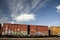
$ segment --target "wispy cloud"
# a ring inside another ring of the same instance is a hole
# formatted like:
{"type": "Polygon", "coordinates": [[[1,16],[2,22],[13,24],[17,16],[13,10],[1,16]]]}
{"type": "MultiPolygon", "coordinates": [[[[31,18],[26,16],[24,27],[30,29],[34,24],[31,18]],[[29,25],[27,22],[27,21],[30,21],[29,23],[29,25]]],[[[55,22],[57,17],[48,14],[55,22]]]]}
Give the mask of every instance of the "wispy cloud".
{"type": "Polygon", "coordinates": [[[0,10],[0,14],[4,13],[3,12],[1,8],[0,10]]]}
{"type": "Polygon", "coordinates": [[[0,9],[0,23],[8,22],[8,17],[7,17],[2,13],[5,13],[1,10],[3,9],[0,9]]]}
{"type": "Polygon", "coordinates": [[[59,22],[58,21],[54,21],[54,22],[51,23],[53,24],[58,24],[59,22]]]}
{"type": "Polygon", "coordinates": [[[60,11],[60,5],[59,5],[55,8],[57,8],[57,13],[59,13],[60,11]]]}
{"type": "Polygon", "coordinates": [[[10,11],[12,17],[15,17],[20,14],[20,13],[25,7],[25,3],[24,2],[26,1],[20,0],[8,0],[8,4],[10,11]]]}
{"type": "Polygon", "coordinates": [[[38,0],[32,0],[31,7],[32,5],[32,9],[34,9],[37,5],[37,4],[41,3],[41,0],[36,1],[38,0]]]}
{"type": "Polygon", "coordinates": [[[28,3],[28,0],[8,0],[8,5],[11,13],[11,17],[12,17],[14,21],[14,17],[16,21],[20,21],[18,20],[23,21],[28,21],[30,18],[30,20],[34,18],[31,18],[35,16],[31,13],[29,12],[31,11],[29,10],[31,10],[31,5],[30,4],[33,3],[29,1],[28,3]],[[28,14],[26,13],[30,13],[28,14]],[[21,18],[22,16],[22,20],[21,18]],[[29,2],[30,2],[31,3],[29,3],[29,2]],[[29,18],[28,19],[28,17],[29,17],[29,18]]]}
{"type": "Polygon", "coordinates": [[[60,21],[54,21],[48,24],[50,25],[47,26],[54,26],[60,23],[58,22],[60,21]]]}
{"type": "Polygon", "coordinates": [[[37,23],[36,25],[42,25],[50,27],[51,26],[57,26],[60,22],[58,21],[54,21],[52,22],[40,23],[39,24],[37,23]]]}
{"type": "Polygon", "coordinates": [[[41,8],[45,7],[47,2],[50,0],[42,0],[44,1],[40,0],[39,0],[37,4],[34,2],[36,5],[35,6],[33,5],[34,6],[33,10],[34,12],[40,9],[41,8]]]}
{"type": "Polygon", "coordinates": [[[0,23],[12,23],[9,19],[9,18],[3,15],[3,16],[0,15],[1,16],[0,19],[0,23]]]}
{"type": "MultiPolygon", "coordinates": [[[[14,18],[17,18],[15,20],[19,20],[17,19],[18,17],[20,21],[21,19],[20,18],[22,14],[23,16],[22,17],[26,15],[26,14],[29,15],[28,18],[32,13],[33,15],[32,17],[36,18],[34,16],[35,14],[32,12],[31,11],[35,10],[35,11],[40,8],[44,7],[46,3],[48,0],[42,0],[44,1],[40,0],[6,0],[8,1],[7,5],[8,4],[11,15],[11,16],[14,21],[14,18]]],[[[25,18],[26,19],[22,21],[29,20],[25,18]]],[[[23,17],[22,19],[24,19],[23,17]]],[[[30,20],[31,20],[31,19],[30,18],[30,20]]]]}

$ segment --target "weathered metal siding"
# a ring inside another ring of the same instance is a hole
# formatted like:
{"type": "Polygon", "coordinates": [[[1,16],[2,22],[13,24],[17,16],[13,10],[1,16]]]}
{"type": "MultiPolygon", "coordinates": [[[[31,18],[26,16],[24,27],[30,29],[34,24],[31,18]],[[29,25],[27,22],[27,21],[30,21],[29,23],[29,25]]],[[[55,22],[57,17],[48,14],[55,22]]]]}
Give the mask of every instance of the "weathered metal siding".
{"type": "Polygon", "coordinates": [[[48,31],[48,27],[46,26],[37,26],[39,32],[43,32],[43,33],[47,31],[48,31]]]}
{"type": "Polygon", "coordinates": [[[33,35],[37,35],[37,36],[41,35],[45,36],[43,35],[48,35],[48,26],[37,26],[31,25],[30,28],[30,34],[33,35]]]}
{"type": "MultiPolygon", "coordinates": [[[[28,35],[28,25],[24,24],[16,24],[4,23],[3,26],[3,30],[2,35],[28,35]]],[[[39,26],[33,25],[29,25],[30,27],[30,35],[47,35],[48,33],[48,26],[39,26]]]]}
{"type": "Polygon", "coordinates": [[[0,25],[0,36],[1,34],[1,23],[0,25]]]}
{"type": "Polygon", "coordinates": [[[37,27],[36,29],[36,26],[32,25],[30,25],[30,26],[30,35],[35,35],[37,27]]]}
{"type": "Polygon", "coordinates": [[[23,24],[16,24],[4,23],[3,26],[3,35],[19,35],[17,34],[22,35],[20,34],[25,35],[25,32],[27,36],[27,25],[23,24]]]}
{"type": "Polygon", "coordinates": [[[60,26],[52,26],[50,27],[51,35],[60,35],[60,26]]]}
{"type": "Polygon", "coordinates": [[[48,26],[37,26],[37,32],[41,34],[39,35],[43,35],[44,37],[44,35],[48,35],[48,26]]]}

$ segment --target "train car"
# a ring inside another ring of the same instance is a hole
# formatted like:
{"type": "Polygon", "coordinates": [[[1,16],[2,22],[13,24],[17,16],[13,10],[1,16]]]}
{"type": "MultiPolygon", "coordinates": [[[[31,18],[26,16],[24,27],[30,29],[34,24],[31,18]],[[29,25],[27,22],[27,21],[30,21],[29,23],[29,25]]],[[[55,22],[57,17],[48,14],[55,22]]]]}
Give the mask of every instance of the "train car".
{"type": "Polygon", "coordinates": [[[3,27],[2,35],[14,36],[15,37],[26,36],[27,34],[27,25],[25,24],[15,24],[5,23],[4,22],[3,27]]]}
{"type": "Polygon", "coordinates": [[[48,26],[42,26],[30,25],[30,35],[39,36],[48,36],[48,26]]]}
{"type": "Polygon", "coordinates": [[[3,23],[3,25],[2,27],[0,23],[0,35],[2,35],[4,37],[49,37],[54,36],[52,37],[60,36],[60,26],[50,26],[52,27],[38,25],[32,25],[20,24],[15,24],[7,23],[3,23]]]}
{"type": "Polygon", "coordinates": [[[60,36],[60,26],[51,26],[50,29],[50,34],[53,36],[60,36]]]}
{"type": "Polygon", "coordinates": [[[0,36],[1,34],[1,23],[0,25],[0,36]]]}
{"type": "Polygon", "coordinates": [[[32,25],[20,24],[14,24],[8,23],[4,23],[2,29],[2,35],[6,36],[7,34],[7,36],[20,37],[26,37],[27,35],[27,37],[31,36],[29,37],[34,36],[47,36],[48,34],[48,26],[37,26],[39,25],[35,26],[37,25],[32,25]]]}

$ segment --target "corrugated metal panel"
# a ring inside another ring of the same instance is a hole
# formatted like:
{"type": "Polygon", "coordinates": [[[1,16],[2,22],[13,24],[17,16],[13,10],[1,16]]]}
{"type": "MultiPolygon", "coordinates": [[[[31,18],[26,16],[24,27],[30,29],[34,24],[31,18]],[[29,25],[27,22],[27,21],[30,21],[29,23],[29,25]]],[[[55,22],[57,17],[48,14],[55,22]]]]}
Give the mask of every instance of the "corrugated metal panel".
{"type": "Polygon", "coordinates": [[[1,28],[1,23],[0,25],[0,30],[1,28]]]}
{"type": "Polygon", "coordinates": [[[38,30],[37,28],[38,31],[43,33],[47,31],[48,31],[48,26],[37,26],[38,30]]]}
{"type": "Polygon", "coordinates": [[[30,35],[35,35],[36,29],[37,29],[36,26],[32,25],[30,25],[30,35]]]}
{"type": "Polygon", "coordinates": [[[7,35],[8,31],[8,25],[7,24],[3,24],[3,33],[2,31],[3,35],[7,35]]]}
{"type": "Polygon", "coordinates": [[[45,36],[43,35],[48,35],[48,26],[37,26],[37,31],[39,34],[45,36]]]}
{"type": "Polygon", "coordinates": [[[60,27],[58,26],[52,26],[50,27],[51,35],[60,35],[60,27]]]}
{"type": "Polygon", "coordinates": [[[48,35],[48,26],[37,26],[31,25],[30,28],[30,34],[33,35],[38,35],[36,36],[43,35],[48,35]]]}
{"type": "Polygon", "coordinates": [[[27,25],[23,24],[24,25],[20,24],[14,24],[4,23],[3,26],[3,31],[4,35],[8,34],[6,35],[12,35],[10,34],[15,35],[22,34],[23,35],[27,35],[27,25]]]}
{"type": "Polygon", "coordinates": [[[0,36],[1,34],[1,23],[0,25],[0,36]]]}
{"type": "Polygon", "coordinates": [[[11,26],[12,31],[15,31],[15,27],[16,26],[12,25],[11,26]]]}
{"type": "Polygon", "coordinates": [[[20,28],[21,31],[19,32],[23,35],[27,35],[27,27],[29,26],[25,25],[21,25],[20,28]]]}
{"type": "Polygon", "coordinates": [[[12,30],[12,26],[13,25],[9,24],[8,25],[9,30],[12,30]]]}

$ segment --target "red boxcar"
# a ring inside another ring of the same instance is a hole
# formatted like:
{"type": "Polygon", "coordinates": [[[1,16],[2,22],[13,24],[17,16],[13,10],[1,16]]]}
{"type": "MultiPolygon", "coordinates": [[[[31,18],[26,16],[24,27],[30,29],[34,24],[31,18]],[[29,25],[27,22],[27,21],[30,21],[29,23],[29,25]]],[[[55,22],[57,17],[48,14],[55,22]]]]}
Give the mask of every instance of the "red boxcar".
{"type": "Polygon", "coordinates": [[[48,35],[48,26],[38,26],[30,25],[30,35],[34,35],[41,36],[39,35],[46,36],[48,35]]]}
{"type": "Polygon", "coordinates": [[[4,23],[3,25],[3,29],[2,34],[5,35],[29,35],[29,31],[30,33],[30,35],[38,35],[36,36],[44,35],[42,36],[48,35],[48,26],[40,26],[36,25],[38,26],[34,25],[29,25],[29,26],[25,24],[16,24],[4,23]]]}
{"type": "Polygon", "coordinates": [[[27,35],[27,27],[29,27],[25,24],[16,24],[4,23],[3,26],[3,35],[27,35]]]}
{"type": "Polygon", "coordinates": [[[0,36],[1,34],[1,23],[0,25],[0,36]]]}

